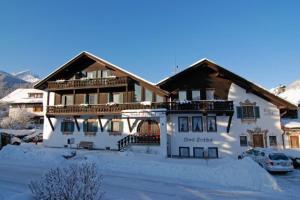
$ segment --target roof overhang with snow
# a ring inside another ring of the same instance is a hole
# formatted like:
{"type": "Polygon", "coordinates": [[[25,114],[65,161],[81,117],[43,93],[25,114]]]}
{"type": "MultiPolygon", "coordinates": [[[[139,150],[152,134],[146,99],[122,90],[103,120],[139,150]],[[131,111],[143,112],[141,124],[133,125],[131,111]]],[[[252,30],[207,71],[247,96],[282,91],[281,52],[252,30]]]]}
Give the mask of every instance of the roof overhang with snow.
{"type": "Polygon", "coordinates": [[[137,81],[142,82],[147,85],[158,90],[162,93],[166,95],[168,95],[168,92],[160,88],[155,84],[148,81],[134,74],[129,72],[118,66],[113,64],[108,61],[103,59],[88,52],[84,51],[79,54],[59,67],[53,72],[51,73],[46,77],[35,85],[34,88],[39,89],[46,89],[47,87],[47,81],[48,81],[56,75],[68,69],[72,64],[80,59],[84,58],[88,58],[94,60],[94,61],[104,63],[111,68],[117,70],[121,71],[128,76],[137,81]]]}
{"type": "Polygon", "coordinates": [[[157,83],[157,86],[162,86],[170,81],[175,81],[178,77],[183,76],[194,70],[200,70],[206,67],[210,68],[215,71],[217,72],[218,76],[219,77],[230,80],[234,83],[238,85],[246,90],[270,102],[275,105],[280,109],[286,109],[297,110],[297,106],[271,93],[266,89],[250,81],[249,81],[242,77],[220,66],[214,62],[205,58],[196,62],[188,67],[182,71],[168,78],[166,78],[161,81],[157,83]]]}

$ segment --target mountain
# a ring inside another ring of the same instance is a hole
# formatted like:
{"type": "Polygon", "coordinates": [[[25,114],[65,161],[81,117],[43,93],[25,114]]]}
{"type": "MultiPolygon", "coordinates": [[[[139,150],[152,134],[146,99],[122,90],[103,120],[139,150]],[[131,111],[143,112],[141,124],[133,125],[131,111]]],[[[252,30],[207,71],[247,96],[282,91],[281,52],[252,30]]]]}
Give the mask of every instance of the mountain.
{"type": "Polygon", "coordinates": [[[23,80],[11,74],[0,70],[0,98],[4,97],[4,96],[18,88],[28,88],[33,87],[33,84],[23,80]]]}
{"type": "Polygon", "coordinates": [[[28,70],[20,72],[11,74],[18,78],[30,83],[35,83],[39,81],[40,80],[39,76],[32,73],[31,71],[28,70]]]}
{"type": "Polygon", "coordinates": [[[272,92],[276,95],[277,95],[282,98],[298,106],[299,104],[300,106],[300,80],[293,81],[290,85],[286,86],[281,85],[277,87],[270,90],[272,92]]]}

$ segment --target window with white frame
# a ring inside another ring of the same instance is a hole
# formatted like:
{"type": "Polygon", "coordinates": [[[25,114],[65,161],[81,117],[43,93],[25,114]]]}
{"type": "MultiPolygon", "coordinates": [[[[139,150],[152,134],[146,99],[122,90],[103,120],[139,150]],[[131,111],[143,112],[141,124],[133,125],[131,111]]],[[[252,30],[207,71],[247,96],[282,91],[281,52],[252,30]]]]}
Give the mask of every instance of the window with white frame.
{"type": "Polygon", "coordinates": [[[206,89],[206,100],[214,100],[215,99],[215,95],[213,94],[215,94],[215,90],[213,89],[206,89]]]}
{"type": "Polygon", "coordinates": [[[192,100],[197,101],[201,100],[201,94],[200,90],[192,90],[192,100]]]}
{"type": "Polygon", "coordinates": [[[195,132],[202,132],[203,130],[202,117],[200,116],[193,116],[192,119],[192,131],[195,132]]]}
{"type": "Polygon", "coordinates": [[[207,131],[210,132],[215,132],[217,131],[217,127],[216,116],[208,116],[206,117],[207,123],[207,131]]]}
{"type": "Polygon", "coordinates": [[[88,72],[87,73],[87,78],[92,79],[93,79],[97,78],[97,71],[90,71],[88,72]]]}
{"type": "Polygon", "coordinates": [[[178,97],[179,101],[186,101],[187,99],[187,92],[185,91],[179,91],[178,93],[178,97]]]}

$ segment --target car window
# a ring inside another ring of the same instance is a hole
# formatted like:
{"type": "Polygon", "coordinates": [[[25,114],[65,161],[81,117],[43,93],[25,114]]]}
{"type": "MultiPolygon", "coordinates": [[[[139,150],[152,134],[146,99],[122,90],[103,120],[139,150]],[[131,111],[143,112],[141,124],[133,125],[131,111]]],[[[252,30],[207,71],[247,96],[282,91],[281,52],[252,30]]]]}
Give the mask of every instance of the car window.
{"type": "Polygon", "coordinates": [[[253,154],[256,156],[258,156],[259,152],[260,151],[254,150],[253,149],[253,154]]]}
{"type": "Polygon", "coordinates": [[[246,153],[249,154],[253,154],[253,150],[251,149],[249,150],[247,150],[246,153]]]}
{"type": "Polygon", "coordinates": [[[288,160],[288,157],[286,155],[282,154],[270,154],[269,157],[271,160],[288,160]]]}

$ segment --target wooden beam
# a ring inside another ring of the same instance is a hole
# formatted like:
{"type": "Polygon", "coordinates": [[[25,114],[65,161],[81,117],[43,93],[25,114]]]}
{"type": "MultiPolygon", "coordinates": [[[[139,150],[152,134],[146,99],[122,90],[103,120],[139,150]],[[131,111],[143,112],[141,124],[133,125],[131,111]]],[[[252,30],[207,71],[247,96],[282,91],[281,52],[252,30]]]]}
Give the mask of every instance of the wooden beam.
{"type": "Polygon", "coordinates": [[[78,121],[77,122],[77,117],[74,116],[75,123],[77,128],[78,132],[80,131],[80,127],[78,121]]]}
{"type": "Polygon", "coordinates": [[[47,106],[49,106],[49,102],[50,100],[49,95],[50,97],[50,92],[48,90],[47,95],[47,106]]]}
{"type": "Polygon", "coordinates": [[[233,115],[232,113],[229,117],[227,128],[227,133],[229,133],[232,120],[233,115]]]}
{"type": "Polygon", "coordinates": [[[98,116],[98,120],[100,125],[101,132],[105,131],[104,130],[104,128],[101,120],[101,116],[98,116]]]}
{"type": "Polygon", "coordinates": [[[51,127],[52,131],[54,131],[54,126],[52,122],[50,117],[48,115],[47,118],[51,127]]]}

